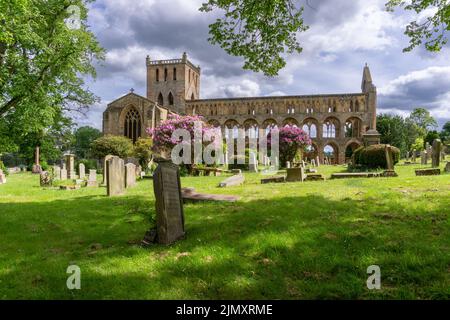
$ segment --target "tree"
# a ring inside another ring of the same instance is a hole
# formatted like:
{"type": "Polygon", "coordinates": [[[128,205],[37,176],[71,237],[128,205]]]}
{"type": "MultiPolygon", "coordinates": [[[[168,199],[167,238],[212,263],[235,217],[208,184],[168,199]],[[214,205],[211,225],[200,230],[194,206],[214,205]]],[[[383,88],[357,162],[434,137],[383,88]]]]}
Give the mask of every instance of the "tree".
{"type": "Polygon", "coordinates": [[[401,0],[390,0],[386,5],[388,10],[392,11],[397,7],[402,7],[407,11],[414,11],[417,15],[417,20],[410,22],[406,28],[405,33],[410,39],[409,46],[404,49],[405,52],[413,51],[414,48],[423,44],[426,50],[434,52],[441,50],[448,40],[446,34],[450,29],[450,6],[448,0],[413,0],[409,1],[401,0]],[[422,19],[421,20],[421,16],[426,18],[422,19]]]}
{"type": "Polygon", "coordinates": [[[93,141],[97,139],[103,135],[98,129],[88,126],[84,126],[77,129],[74,134],[75,140],[74,147],[76,156],[82,159],[86,159],[90,157],[90,147],[93,141]]]}
{"type": "Polygon", "coordinates": [[[413,150],[413,146],[417,139],[421,136],[421,132],[416,124],[408,118],[404,119],[403,117],[396,115],[385,114],[381,114],[377,116],[377,130],[381,135],[381,143],[385,144],[389,144],[396,147],[400,149],[401,153],[404,154],[408,151],[413,150]]]}
{"type": "Polygon", "coordinates": [[[139,163],[143,169],[147,168],[150,161],[151,161],[152,153],[151,149],[153,144],[151,139],[149,139],[139,138],[136,142],[134,148],[134,153],[135,157],[139,160],[139,163]]]}
{"type": "Polygon", "coordinates": [[[252,70],[257,72],[261,71],[267,76],[276,76],[286,63],[282,55],[286,52],[290,54],[296,52],[300,53],[302,49],[297,39],[297,32],[305,32],[308,28],[304,23],[302,16],[304,7],[297,8],[293,0],[209,0],[200,7],[201,12],[224,11],[224,16],[209,26],[210,43],[217,44],[229,54],[245,58],[244,69],[252,70]]]}
{"type": "Polygon", "coordinates": [[[450,121],[449,121],[445,123],[442,130],[440,134],[441,140],[446,143],[450,143],[450,121]]]}
{"type": "Polygon", "coordinates": [[[431,131],[429,132],[428,132],[424,140],[425,145],[427,143],[429,143],[431,145],[433,144],[434,140],[441,138],[440,137],[439,133],[436,131],[431,131]]]}
{"type": "Polygon", "coordinates": [[[419,128],[421,132],[420,132],[422,136],[425,136],[428,131],[432,129],[437,128],[437,123],[435,119],[433,118],[428,110],[424,108],[415,108],[411,113],[409,117],[409,120],[413,123],[419,128]]]}
{"type": "Polygon", "coordinates": [[[16,129],[22,134],[37,133],[52,125],[61,111],[78,111],[82,112],[99,99],[84,86],[83,76],[95,76],[94,60],[104,59],[104,52],[98,43],[93,33],[89,31],[87,24],[87,4],[91,0],[74,0],[70,1],[52,0],[12,0],[0,2],[0,128],[16,129]]]}
{"type": "Polygon", "coordinates": [[[113,155],[118,156],[122,158],[127,158],[133,154],[133,145],[130,139],[126,137],[122,136],[107,135],[97,139],[92,142],[90,150],[91,154],[99,159],[103,158],[107,155],[113,155]]]}

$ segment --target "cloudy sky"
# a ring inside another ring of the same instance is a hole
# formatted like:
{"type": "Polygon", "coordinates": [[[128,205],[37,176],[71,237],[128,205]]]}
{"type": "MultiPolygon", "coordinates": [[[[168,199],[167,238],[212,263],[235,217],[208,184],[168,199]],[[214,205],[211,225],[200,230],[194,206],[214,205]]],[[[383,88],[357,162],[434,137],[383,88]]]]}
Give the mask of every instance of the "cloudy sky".
{"type": "Polygon", "coordinates": [[[101,103],[93,107],[86,117],[76,119],[80,125],[91,125],[101,129],[101,115],[108,103],[129,92],[130,88],[134,88],[138,94],[145,95],[145,58],[148,54],[153,60],[179,58],[185,50],[190,60],[202,67],[201,98],[250,96],[289,95],[360,92],[360,88],[363,66],[367,62],[371,68],[373,80],[378,88],[379,96],[378,111],[405,115],[416,106],[423,106],[430,110],[441,126],[450,119],[450,47],[436,55],[417,48],[413,53],[403,53],[402,49],[407,46],[408,40],[403,33],[406,25],[412,17],[401,11],[394,13],[385,12],[384,3],[388,0],[309,0],[309,5],[303,0],[296,1],[305,5],[305,21],[311,28],[299,36],[304,51],[300,54],[289,56],[287,65],[276,78],[270,78],[242,69],[243,62],[240,58],[230,57],[221,49],[208,43],[208,26],[220,13],[202,13],[198,10],[203,0],[98,0],[91,5],[89,20],[90,26],[107,52],[106,59],[98,68],[98,76],[95,82],[88,79],[88,85],[101,99],[101,103]]]}

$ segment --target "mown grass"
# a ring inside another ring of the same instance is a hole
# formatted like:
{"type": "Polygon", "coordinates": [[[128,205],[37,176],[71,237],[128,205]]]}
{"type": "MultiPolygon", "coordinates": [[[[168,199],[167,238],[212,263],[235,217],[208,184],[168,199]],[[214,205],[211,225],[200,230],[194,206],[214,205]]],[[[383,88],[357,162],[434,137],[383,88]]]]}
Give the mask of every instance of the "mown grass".
{"type": "MultiPolygon", "coordinates": [[[[224,177],[188,177],[182,179],[182,185],[203,192],[239,195],[242,199],[235,203],[209,203],[185,205],[187,238],[169,247],[155,245],[145,249],[138,246],[155,212],[152,182],[148,180],[141,181],[123,197],[107,198],[105,188],[66,191],[39,188],[39,177],[28,174],[10,175],[6,185],[0,185],[0,299],[450,299],[450,175],[414,177],[414,166],[396,166],[399,178],[356,179],[267,185],[259,184],[260,174],[246,174],[246,185],[225,189],[215,187],[224,177]],[[78,265],[82,271],[81,290],[68,290],[66,268],[72,264],[78,265]],[[366,268],[374,264],[381,267],[381,290],[368,291],[366,268]]],[[[322,166],[319,170],[327,176],[336,171],[343,171],[343,167],[322,166]]]]}

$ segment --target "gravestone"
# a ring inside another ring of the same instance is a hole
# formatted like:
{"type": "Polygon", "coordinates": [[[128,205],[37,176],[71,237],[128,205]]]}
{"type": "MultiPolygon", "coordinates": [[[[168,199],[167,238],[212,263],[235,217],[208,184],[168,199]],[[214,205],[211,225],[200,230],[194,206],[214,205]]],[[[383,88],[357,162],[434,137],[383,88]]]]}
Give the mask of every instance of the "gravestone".
{"type": "Polygon", "coordinates": [[[272,177],[261,179],[261,184],[279,183],[285,183],[286,181],[286,177],[284,176],[275,176],[273,177],[272,177]]]}
{"type": "Polygon", "coordinates": [[[291,164],[290,161],[287,161],[286,164],[286,168],[289,169],[291,168],[291,164]]]}
{"type": "Polygon", "coordinates": [[[77,178],[75,170],[75,156],[72,154],[67,154],[65,157],[66,163],[66,167],[69,179],[75,180],[77,178]]]}
{"type": "Polygon", "coordinates": [[[316,167],[316,163],[314,159],[311,160],[311,165],[312,167],[316,167]]]}
{"type": "Polygon", "coordinates": [[[420,155],[421,157],[421,165],[427,165],[427,152],[425,151],[421,151],[420,155]]]}
{"type": "Polygon", "coordinates": [[[105,156],[103,163],[103,180],[102,185],[106,186],[107,182],[106,172],[107,162],[107,161],[113,157],[113,155],[109,155],[105,156]]]}
{"type": "Polygon", "coordinates": [[[438,168],[429,168],[425,169],[419,169],[415,170],[416,177],[417,176],[427,176],[440,175],[441,173],[440,169],[438,168]]]}
{"type": "Polygon", "coordinates": [[[61,176],[61,168],[59,166],[55,165],[53,168],[53,179],[56,180],[60,180],[61,176]]]}
{"type": "Polygon", "coordinates": [[[0,169],[0,184],[2,184],[6,183],[6,176],[2,169],[0,169]]]}
{"type": "Polygon", "coordinates": [[[318,155],[316,158],[316,163],[317,167],[320,167],[320,159],[318,155]]]}
{"type": "Polygon", "coordinates": [[[60,180],[63,180],[61,181],[67,180],[67,170],[64,168],[60,170],[60,180]]]}
{"type": "Polygon", "coordinates": [[[52,177],[50,173],[46,171],[44,171],[40,173],[40,186],[43,187],[51,187],[53,183],[53,181],[52,177]]]}
{"type": "Polygon", "coordinates": [[[443,150],[441,153],[441,161],[445,161],[446,155],[446,154],[443,150]]]}
{"type": "Polygon", "coordinates": [[[390,145],[386,145],[385,147],[385,151],[386,163],[387,169],[385,170],[383,175],[386,177],[396,177],[397,175],[394,170],[394,162],[392,148],[390,145]]]}
{"type": "Polygon", "coordinates": [[[305,168],[306,166],[306,164],[304,160],[302,160],[302,167],[305,168]]]}
{"type": "Polygon", "coordinates": [[[137,168],[136,169],[135,174],[137,179],[138,177],[140,180],[142,171],[142,167],[143,166],[139,165],[135,167],[137,168]]]}
{"type": "Polygon", "coordinates": [[[440,161],[442,149],[442,143],[440,139],[435,139],[433,143],[432,150],[432,167],[434,168],[438,168],[440,165],[440,161]]]}
{"type": "Polygon", "coordinates": [[[127,188],[134,187],[136,184],[136,165],[132,163],[127,163],[125,166],[125,187],[127,188]]]}
{"type": "Polygon", "coordinates": [[[287,174],[286,181],[289,182],[296,182],[300,181],[302,182],[306,179],[306,175],[303,167],[298,167],[300,168],[295,168],[287,169],[287,174]]]}
{"type": "Polygon", "coordinates": [[[445,172],[450,173],[450,162],[448,162],[446,163],[445,172]]]}
{"type": "Polygon", "coordinates": [[[35,174],[39,174],[42,172],[42,168],[40,164],[40,148],[38,145],[35,149],[35,162],[33,166],[32,167],[32,173],[35,174]]]}
{"type": "Polygon", "coordinates": [[[82,163],[80,163],[79,166],[79,179],[84,180],[86,176],[85,169],[85,165],[82,163]]]}
{"type": "Polygon", "coordinates": [[[107,190],[107,195],[110,196],[123,195],[125,188],[125,180],[124,182],[125,175],[125,171],[124,160],[116,156],[112,156],[106,163],[107,190]]]}
{"type": "Polygon", "coordinates": [[[233,175],[233,176],[228,178],[220,183],[219,186],[221,188],[229,187],[233,186],[237,186],[241,185],[245,182],[245,178],[244,176],[240,174],[241,175],[233,175]]]}
{"type": "Polygon", "coordinates": [[[168,245],[180,239],[184,238],[185,234],[183,204],[182,200],[179,167],[166,160],[158,159],[158,166],[155,171],[153,177],[153,181],[156,204],[156,219],[157,227],[156,236],[158,243],[168,245]]]}
{"type": "Polygon", "coordinates": [[[98,187],[97,176],[96,170],[95,169],[91,169],[90,171],[89,169],[89,174],[87,183],[87,187],[98,187]]]}
{"type": "Polygon", "coordinates": [[[249,167],[249,171],[252,172],[258,172],[258,163],[257,159],[256,154],[255,152],[250,152],[249,167]]]}
{"type": "Polygon", "coordinates": [[[417,152],[415,148],[412,152],[412,163],[416,163],[417,154],[415,153],[417,152]]]}

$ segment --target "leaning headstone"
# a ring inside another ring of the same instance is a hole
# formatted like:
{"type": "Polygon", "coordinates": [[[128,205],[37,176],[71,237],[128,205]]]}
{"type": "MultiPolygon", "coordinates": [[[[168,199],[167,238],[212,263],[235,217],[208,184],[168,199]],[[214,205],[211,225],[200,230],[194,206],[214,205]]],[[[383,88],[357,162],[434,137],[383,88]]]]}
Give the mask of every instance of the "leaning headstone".
{"type": "Polygon", "coordinates": [[[399,176],[395,173],[394,168],[394,162],[392,148],[390,145],[386,145],[385,148],[386,166],[386,170],[385,170],[383,175],[386,177],[394,177],[399,176]]]}
{"type": "Polygon", "coordinates": [[[286,181],[289,182],[296,182],[300,181],[302,182],[306,179],[306,175],[303,167],[298,167],[300,168],[295,168],[287,169],[287,174],[286,181]]]}
{"type": "Polygon", "coordinates": [[[435,139],[433,143],[432,150],[432,167],[434,168],[438,168],[440,165],[440,161],[442,149],[442,143],[440,139],[435,139]]]}
{"type": "Polygon", "coordinates": [[[157,160],[158,166],[155,171],[153,177],[154,190],[156,202],[156,219],[157,229],[156,236],[158,243],[168,245],[180,239],[184,238],[185,234],[183,204],[181,190],[179,167],[168,161],[160,159],[161,160],[157,160]]]}
{"type": "Polygon", "coordinates": [[[85,179],[86,175],[85,170],[85,165],[82,163],[80,163],[79,166],[79,179],[81,179],[81,180],[85,179]]]}
{"type": "Polygon", "coordinates": [[[53,168],[53,179],[55,180],[59,180],[61,176],[61,168],[59,166],[55,165],[53,168]]]}
{"type": "Polygon", "coordinates": [[[91,169],[90,171],[89,169],[89,174],[87,183],[87,187],[98,187],[97,176],[96,171],[95,169],[91,169]]]}
{"type": "Polygon", "coordinates": [[[242,185],[245,181],[245,177],[242,175],[233,175],[233,176],[228,178],[220,183],[219,186],[219,187],[223,188],[227,187],[236,186],[242,185]]]}
{"type": "Polygon", "coordinates": [[[128,188],[132,187],[136,185],[136,165],[132,163],[127,163],[125,166],[125,187],[128,188]]]}
{"type": "Polygon", "coordinates": [[[110,196],[123,195],[125,188],[125,183],[124,179],[125,175],[124,168],[125,168],[124,164],[124,160],[116,156],[111,157],[106,163],[107,190],[107,195],[110,196]]]}
{"type": "Polygon", "coordinates": [[[67,154],[65,157],[66,162],[66,166],[68,173],[69,179],[75,180],[77,178],[75,170],[75,156],[72,154],[67,154]]]}
{"type": "Polygon", "coordinates": [[[44,171],[40,173],[40,186],[43,187],[48,187],[52,186],[53,182],[53,181],[52,177],[50,173],[46,171],[44,171]]]}
{"type": "Polygon", "coordinates": [[[6,176],[2,169],[0,169],[0,184],[2,184],[6,183],[6,176]]]}
{"type": "Polygon", "coordinates": [[[102,185],[106,186],[107,182],[106,172],[107,162],[107,161],[113,157],[113,155],[109,155],[105,156],[103,163],[103,180],[102,185]]]}
{"type": "Polygon", "coordinates": [[[67,180],[67,170],[64,168],[60,170],[60,180],[63,180],[61,181],[67,180]]]}

